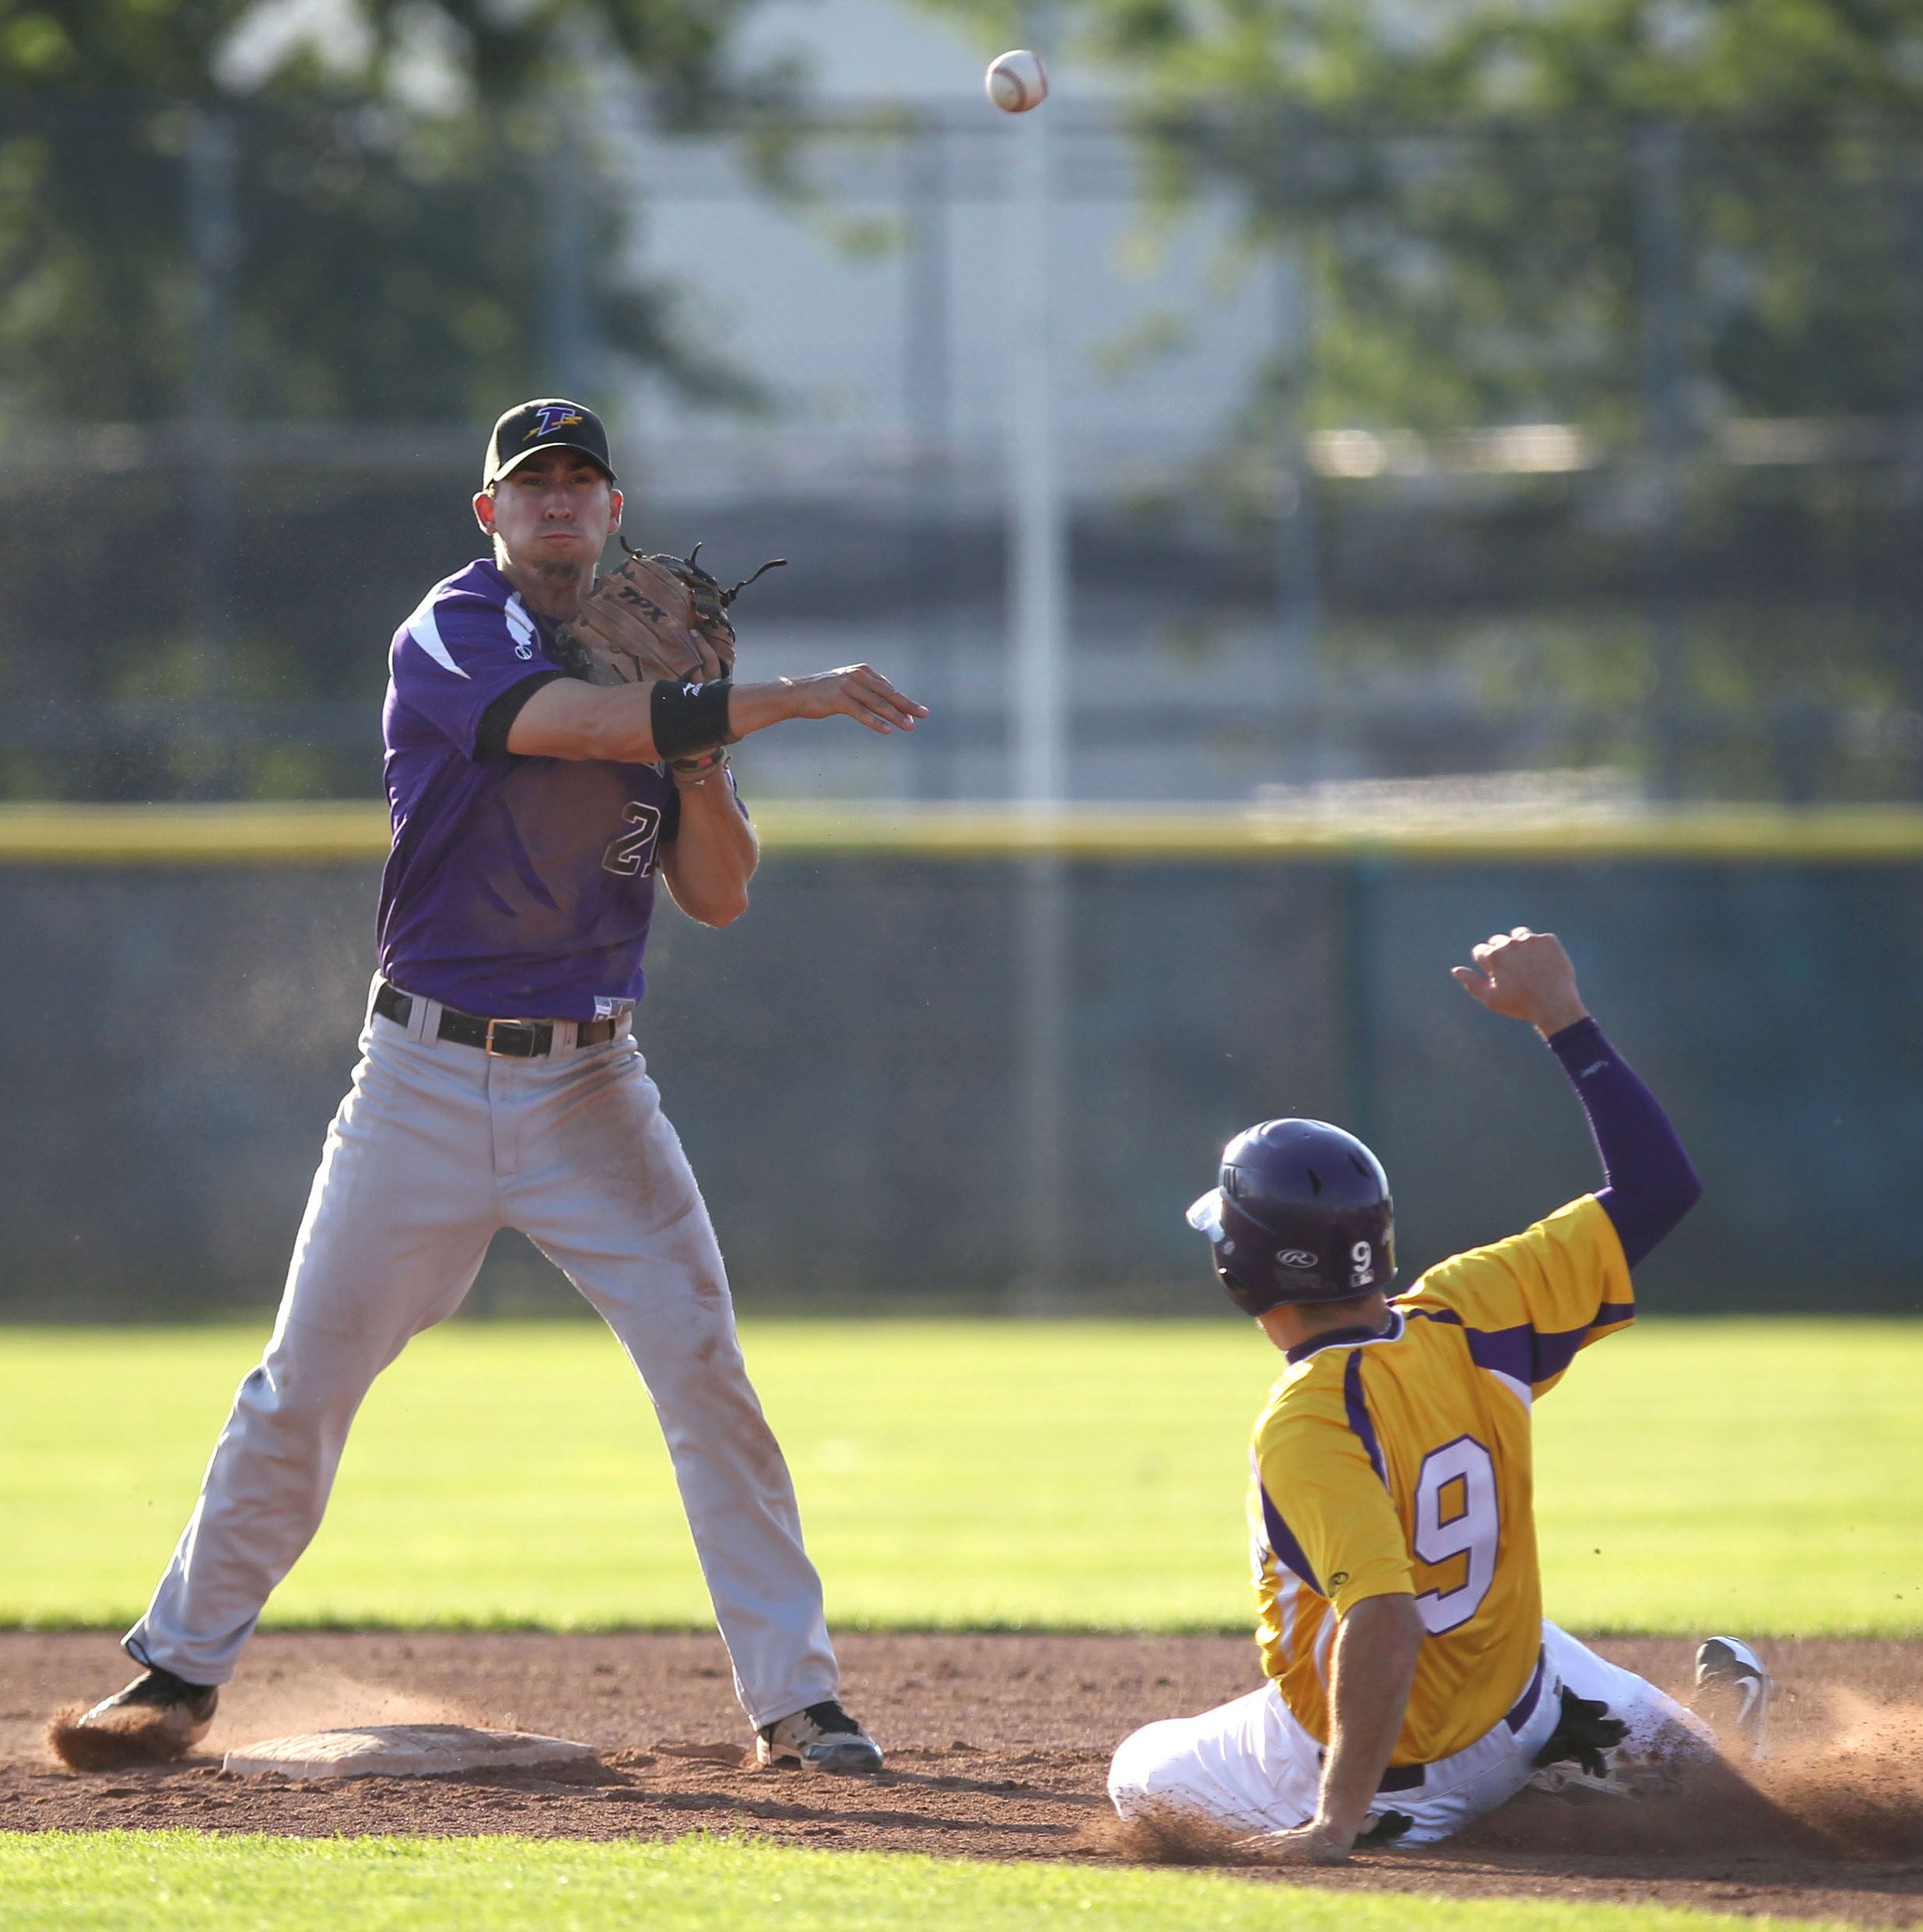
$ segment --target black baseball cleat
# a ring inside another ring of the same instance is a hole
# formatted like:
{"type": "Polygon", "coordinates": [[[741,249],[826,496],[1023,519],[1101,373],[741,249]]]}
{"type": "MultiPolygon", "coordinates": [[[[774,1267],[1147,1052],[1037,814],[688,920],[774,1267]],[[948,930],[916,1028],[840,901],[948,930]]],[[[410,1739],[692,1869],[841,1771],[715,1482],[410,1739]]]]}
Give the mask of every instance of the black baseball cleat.
{"type": "Polygon", "coordinates": [[[1700,1644],[1696,1656],[1696,1688],[1691,1707],[1714,1726],[1723,1744],[1755,1760],[1765,1755],[1767,1719],[1774,1693],[1773,1679],[1758,1654],[1749,1645],[1731,1636],[1713,1636],[1700,1644]]]}
{"type": "Polygon", "coordinates": [[[211,1729],[218,1701],[218,1687],[195,1685],[164,1669],[150,1669],[124,1689],[83,1712],[64,1712],[49,1726],[48,1740],[63,1761],[77,1769],[110,1769],[143,1762],[165,1762],[183,1756],[211,1729]]]}
{"type": "Polygon", "coordinates": [[[757,1758],[761,1766],[799,1768],[839,1774],[864,1774],[879,1772],[884,1765],[882,1751],[836,1701],[825,1701],[758,1729],[757,1758]]]}

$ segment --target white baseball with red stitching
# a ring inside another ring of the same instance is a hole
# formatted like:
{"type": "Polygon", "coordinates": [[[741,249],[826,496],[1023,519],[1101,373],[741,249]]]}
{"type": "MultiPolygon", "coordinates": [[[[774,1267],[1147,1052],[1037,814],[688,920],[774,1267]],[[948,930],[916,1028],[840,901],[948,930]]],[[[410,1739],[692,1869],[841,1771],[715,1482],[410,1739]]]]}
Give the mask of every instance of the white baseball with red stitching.
{"type": "Polygon", "coordinates": [[[985,83],[989,99],[999,109],[1010,113],[1026,113],[1039,105],[1048,95],[1048,80],[1040,56],[1029,49],[1015,49],[1000,55],[987,68],[985,83]]]}

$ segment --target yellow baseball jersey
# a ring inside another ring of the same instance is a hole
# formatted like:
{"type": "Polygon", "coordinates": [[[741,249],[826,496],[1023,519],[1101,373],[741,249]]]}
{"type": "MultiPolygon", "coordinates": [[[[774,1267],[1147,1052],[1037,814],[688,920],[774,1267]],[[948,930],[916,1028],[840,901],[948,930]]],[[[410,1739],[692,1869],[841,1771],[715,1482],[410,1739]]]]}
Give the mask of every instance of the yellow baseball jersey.
{"type": "Polygon", "coordinates": [[[1466,1747],[1501,1722],[1531,1683],[1540,1649],[1542,1611],[1532,1508],[1531,1403],[1556,1384],[1579,1349],[1633,1320],[1633,1295],[1621,1246],[1604,1206],[1588,1195],[1510,1239],[1449,1259],[1391,1302],[1391,1327],[1378,1339],[1347,1331],[1294,1351],[1255,1428],[1250,1511],[1263,1665],[1290,1709],[1313,1737],[1327,1741],[1329,1656],[1338,1616],[1370,1596],[1413,1593],[1427,1630],[1393,1766],[1428,1763],[1466,1747]]]}

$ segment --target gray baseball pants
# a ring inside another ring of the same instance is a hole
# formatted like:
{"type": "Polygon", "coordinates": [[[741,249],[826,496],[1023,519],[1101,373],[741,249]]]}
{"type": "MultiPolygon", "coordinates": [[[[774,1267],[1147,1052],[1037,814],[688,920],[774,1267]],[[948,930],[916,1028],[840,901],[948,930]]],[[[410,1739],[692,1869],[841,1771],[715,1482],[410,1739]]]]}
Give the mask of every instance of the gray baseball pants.
{"type": "Polygon", "coordinates": [[[719,1248],[692,1171],[631,1034],[578,1049],[571,1023],[557,1023],[555,1051],[528,1059],[500,1057],[435,1039],[440,1006],[417,996],[406,1027],[370,1013],[352,1086],[331,1128],[297,1239],[276,1325],[261,1363],[245,1378],[210,1461],[196,1506],[147,1612],[124,1640],[134,1659],[202,1685],[228,1682],[267,1600],[318,1529],[352,1420],[373,1381],[414,1336],[453,1314],[469,1290],[493,1234],[505,1226],[522,1230],[557,1264],[614,1332],[654,1400],[743,1707],[757,1726],[838,1694],[839,1672],[825,1629],[819,1578],[805,1553],[791,1477],[746,1375],[719,1248]]]}

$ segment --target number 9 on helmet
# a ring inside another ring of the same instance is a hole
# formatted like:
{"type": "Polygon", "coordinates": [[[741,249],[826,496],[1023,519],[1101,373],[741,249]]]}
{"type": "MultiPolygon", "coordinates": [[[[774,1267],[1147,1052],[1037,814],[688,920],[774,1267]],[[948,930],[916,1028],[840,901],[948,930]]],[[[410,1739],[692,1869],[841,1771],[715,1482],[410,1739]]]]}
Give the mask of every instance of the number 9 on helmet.
{"type": "Polygon", "coordinates": [[[1252,1317],[1287,1303],[1335,1302],[1391,1288],[1395,1278],[1392,1203],[1386,1174],[1371,1150],[1345,1130],[1313,1120],[1286,1119],[1261,1122],[1239,1135],[1224,1149],[1218,1186],[1192,1204],[1187,1220],[1212,1243],[1216,1274],[1232,1301],[1252,1317]]]}

